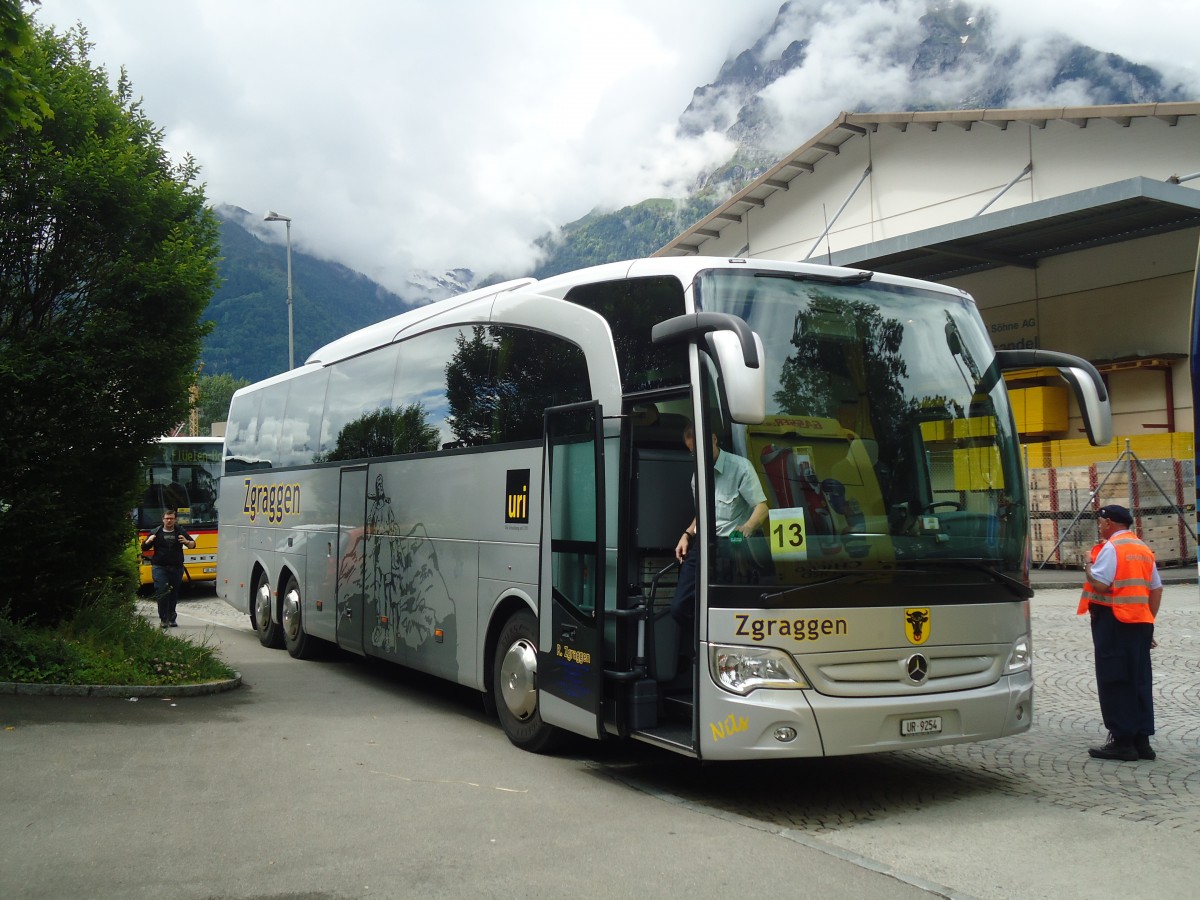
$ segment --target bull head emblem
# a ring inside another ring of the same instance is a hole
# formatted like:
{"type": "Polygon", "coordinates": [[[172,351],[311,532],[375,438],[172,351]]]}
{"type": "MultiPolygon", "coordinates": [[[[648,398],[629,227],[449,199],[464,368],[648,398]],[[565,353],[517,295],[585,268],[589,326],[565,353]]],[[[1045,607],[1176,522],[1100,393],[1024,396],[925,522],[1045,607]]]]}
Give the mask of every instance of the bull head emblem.
{"type": "Polygon", "coordinates": [[[905,632],[910,644],[922,644],[927,641],[929,635],[930,615],[930,608],[905,609],[905,632]]]}

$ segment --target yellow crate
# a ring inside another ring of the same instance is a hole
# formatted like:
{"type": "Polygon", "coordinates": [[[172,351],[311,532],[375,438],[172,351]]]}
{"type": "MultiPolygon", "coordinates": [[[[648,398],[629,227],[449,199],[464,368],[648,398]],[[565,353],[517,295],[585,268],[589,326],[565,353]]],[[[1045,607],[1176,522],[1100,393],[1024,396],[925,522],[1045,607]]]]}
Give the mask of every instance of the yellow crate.
{"type": "Polygon", "coordinates": [[[920,423],[922,438],[925,443],[929,443],[950,440],[949,422],[945,421],[928,421],[920,423]]]}
{"type": "Polygon", "coordinates": [[[1168,433],[1162,434],[1147,434],[1133,435],[1128,438],[1130,451],[1141,459],[1153,459],[1170,458],[1173,452],[1172,443],[1172,435],[1168,433]]]}
{"type": "Polygon", "coordinates": [[[1060,466],[1085,466],[1103,461],[1112,462],[1118,458],[1123,449],[1123,445],[1119,446],[1117,439],[1103,447],[1094,447],[1085,439],[1059,440],[1056,464],[1060,466]]]}
{"type": "Polygon", "coordinates": [[[1066,387],[1044,386],[1018,389],[1010,392],[1018,431],[1023,434],[1043,434],[1066,431],[1068,423],[1068,396],[1066,387]]]}
{"type": "Polygon", "coordinates": [[[1053,465],[1051,458],[1051,441],[1043,442],[1023,442],[1024,455],[1027,461],[1031,479],[1034,477],[1034,472],[1053,465]]]}
{"type": "Polygon", "coordinates": [[[953,438],[958,439],[980,437],[990,437],[996,434],[995,418],[990,416],[955,419],[952,424],[953,428],[953,438]]]}
{"type": "Polygon", "coordinates": [[[953,454],[954,482],[954,490],[998,490],[1004,488],[1004,478],[998,450],[994,445],[981,447],[954,449],[953,454]]]}

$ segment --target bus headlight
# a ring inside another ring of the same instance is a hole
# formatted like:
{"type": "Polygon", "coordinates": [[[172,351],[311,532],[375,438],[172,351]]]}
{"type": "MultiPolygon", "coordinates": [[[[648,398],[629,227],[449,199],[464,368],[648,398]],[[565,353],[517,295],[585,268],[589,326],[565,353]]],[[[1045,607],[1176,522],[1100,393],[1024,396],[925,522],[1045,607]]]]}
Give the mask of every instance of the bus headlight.
{"type": "Polygon", "coordinates": [[[793,689],[811,687],[791,657],[783,651],[772,648],[714,644],[709,646],[710,671],[717,684],[728,691],[743,695],[760,688],[793,689]]]}
{"type": "Polygon", "coordinates": [[[1013,643],[1005,668],[1005,674],[1014,674],[1019,672],[1032,670],[1032,646],[1028,635],[1023,635],[1013,643]]]}

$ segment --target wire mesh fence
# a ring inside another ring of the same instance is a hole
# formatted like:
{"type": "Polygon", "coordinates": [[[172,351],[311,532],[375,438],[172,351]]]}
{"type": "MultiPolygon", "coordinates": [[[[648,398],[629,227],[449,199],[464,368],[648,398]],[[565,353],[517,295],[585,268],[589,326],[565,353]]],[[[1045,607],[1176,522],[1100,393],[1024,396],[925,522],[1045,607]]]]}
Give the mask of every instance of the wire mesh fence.
{"type": "Polygon", "coordinates": [[[1197,561],[1195,462],[1191,459],[1165,458],[1142,459],[1132,451],[1128,439],[1118,459],[1082,465],[1031,467],[1026,452],[1033,567],[1081,568],[1090,561],[1091,551],[1098,539],[1096,512],[1103,505],[1118,504],[1129,509],[1134,519],[1133,531],[1152,548],[1160,567],[1183,566],[1197,561]]]}

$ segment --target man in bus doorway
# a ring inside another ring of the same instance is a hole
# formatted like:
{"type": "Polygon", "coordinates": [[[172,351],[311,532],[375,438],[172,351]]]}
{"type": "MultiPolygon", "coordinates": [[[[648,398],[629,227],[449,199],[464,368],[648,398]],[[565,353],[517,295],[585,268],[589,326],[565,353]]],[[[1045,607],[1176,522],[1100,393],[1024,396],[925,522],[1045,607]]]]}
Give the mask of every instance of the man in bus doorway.
{"type": "Polygon", "coordinates": [[[1118,505],[1105,505],[1097,511],[1100,542],[1093,549],[1091,563],[1085,569],[1086,580],[1077,614],[1090,613],[1099,700],[1103,721],[1110,735],[1105,745],[1088,749],[1093,758],[1131,761],[1140,759],[1153,760],[1157,756],[1148,739],[1154,732],[1151,650],[1153,643],[1153,623],[1161,602],[1162,586],[1153,551],[1129,529],[1134,520],[1128,509],[1118,505]]]}
{"type": "MultiPolygon", "coordinates": [[[[711,449],[713,461],[716,529],[718,537],[738,541],[759,531],[768,516],[768,505],[761,483],[750,462],[741,456],[722,450],[714,433],[711,437],[711,449]]],[[[671,605],[671,615],[681,627],[684,655],[689,657],[694,653],[695,639],[694,622],[696,609],[699,553],[693,551],[697,535],[698,522],[695,516],[683,533],[677,544],[675,555],[681,566],[671,605]]],[[[695,457],[695,426],[689,422],[684,429],[683,440],[689,452],[695,457]]],[[[693,478],[693,493],[695,497],[695,483],[693,478]]]]}
{"type": "Polygon", "coordinates": [[[184,574],[184,548],[195,549],[196,541],[183,527],[177,527],[177,511],[169,508],[164,511],[162,524],[154,529],[141,544],[142,552],[153,551],[151,566],[161,628],[177,627],[177,601],[184,574]]]}

